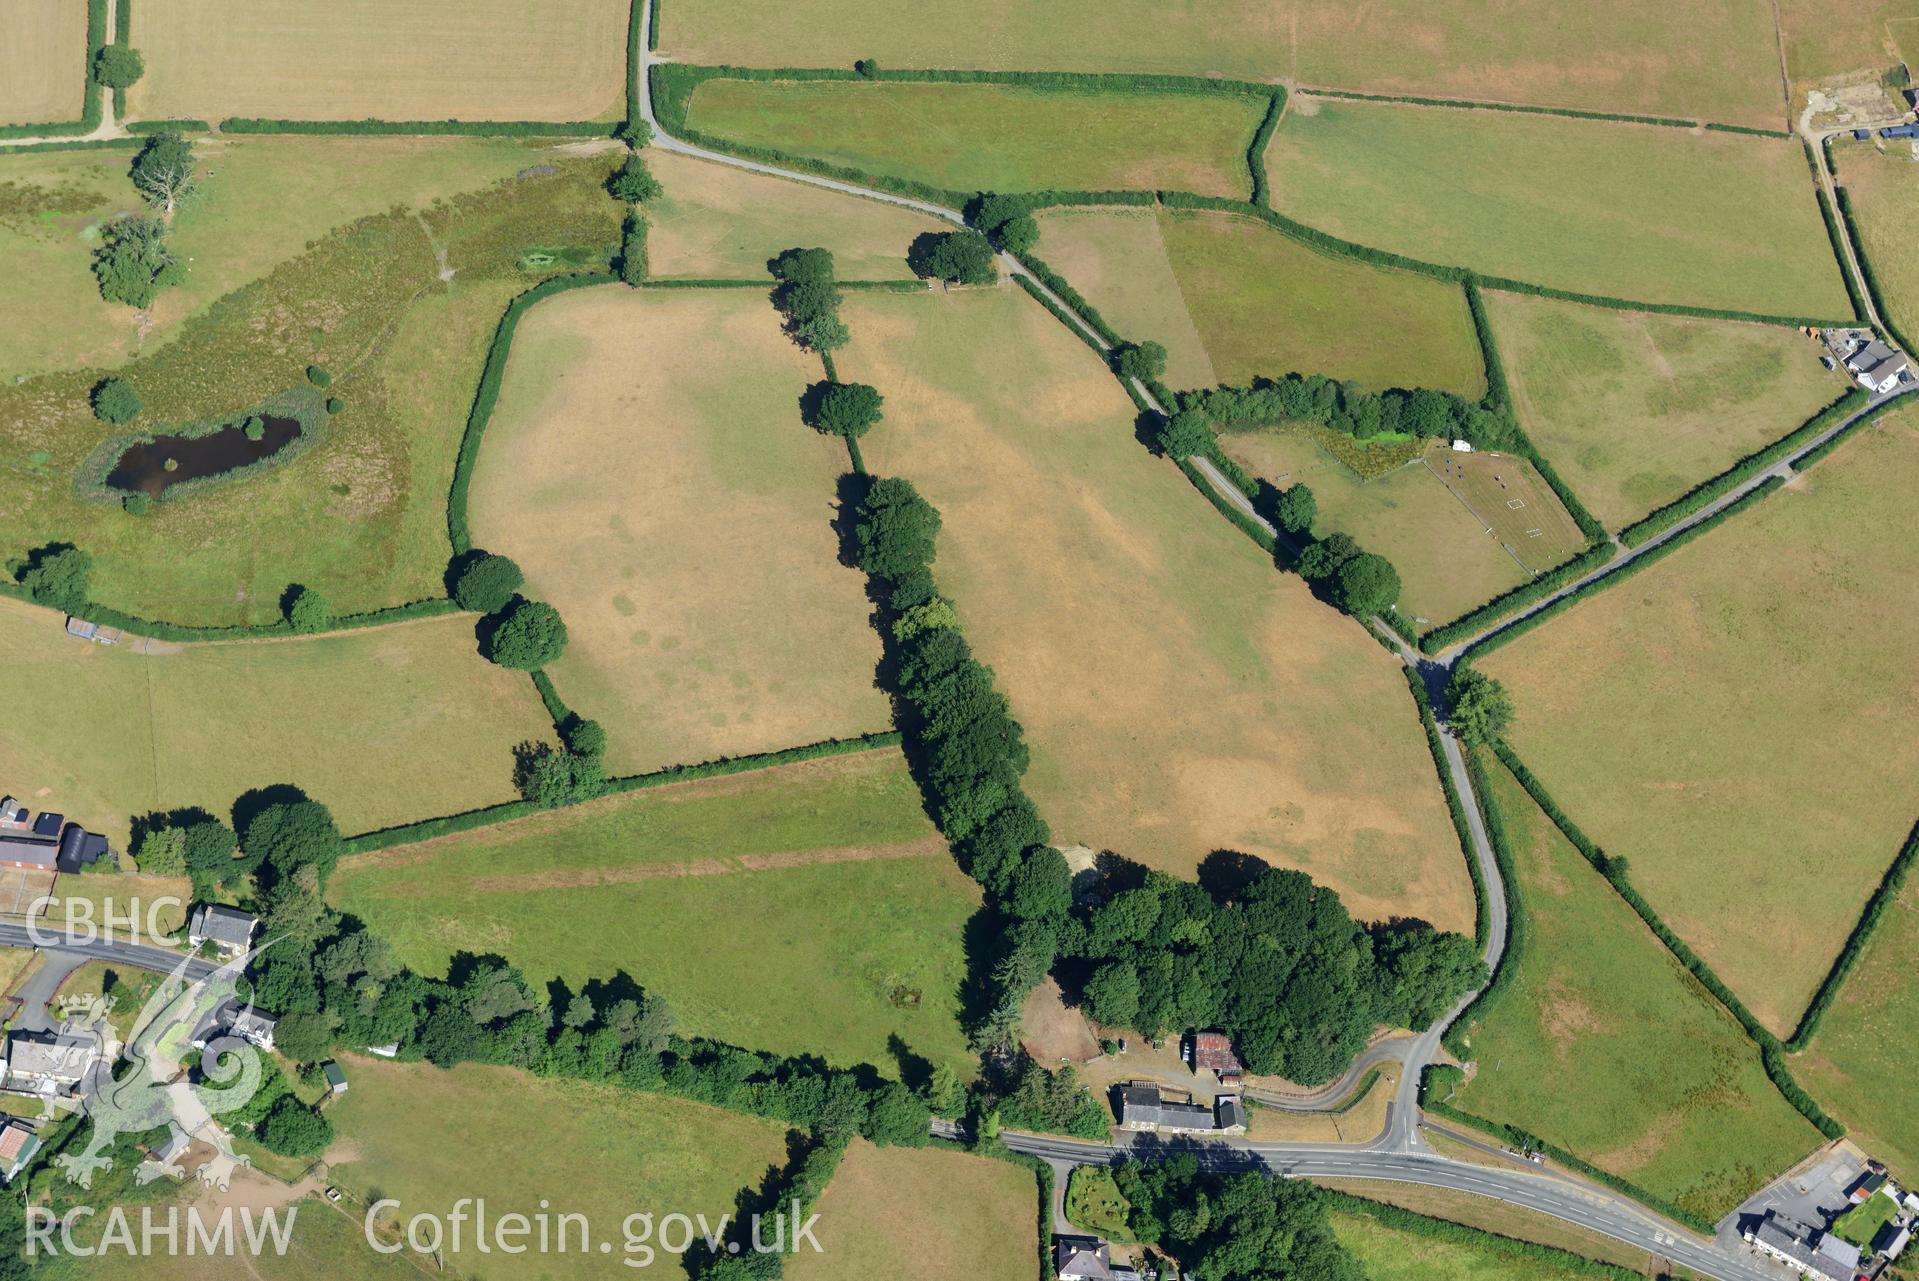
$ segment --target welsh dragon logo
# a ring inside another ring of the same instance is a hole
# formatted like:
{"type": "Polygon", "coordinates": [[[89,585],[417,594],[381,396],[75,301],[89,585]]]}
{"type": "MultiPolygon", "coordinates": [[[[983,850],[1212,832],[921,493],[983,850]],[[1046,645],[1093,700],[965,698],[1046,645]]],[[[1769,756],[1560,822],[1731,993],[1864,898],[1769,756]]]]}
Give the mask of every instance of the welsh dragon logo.
{"type": "MultiPolygon", "coordinates": [[[[187,956],[163,981],[138,1015],[118,1063],[103,1063],[82,1082],[76,1105],[93,1124],[85,1149],[54,1158],[72,1182],[89,1188],[95,1171],[112,1168],[114,1143],[122,1134],[142,1134],[172,1124],[189,1138],[212,1145],[215,1154],[195,1171],[200,1181],[225,1190],[235,1169],[250,1162],[234,1151],[229,1134],[212,1118],[241,1109],[254,1097],[265,1074],[260,1049],[231,1031],[233,1019],[221,1016],[229,1007],[251,1013],[252,1006],[236,1004],[237,981],[258,948],[195,979],[188,977],[196,959],[187,956]],[[186,1067],[197,1031],[206,1037],[195,1072],[186,1067]]],[[[180,1178],[186,1174],[177,1154],[165,1162],[144,1161],[135,1175],[141,1185],[164,1176],[180,1178]]],[[[113,1045],[103,1017],[112,1002],[96,1002],[88,1014],[106,1049],[113,1045]]]]}

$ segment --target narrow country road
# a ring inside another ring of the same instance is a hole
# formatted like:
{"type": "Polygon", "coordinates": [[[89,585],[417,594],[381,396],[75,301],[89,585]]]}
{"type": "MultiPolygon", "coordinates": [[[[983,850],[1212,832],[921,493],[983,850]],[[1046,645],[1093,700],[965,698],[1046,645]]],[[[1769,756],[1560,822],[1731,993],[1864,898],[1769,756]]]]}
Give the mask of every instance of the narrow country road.
{"type": "Polygon", "coordinates": [[[56,955],[77,956],[91,960],[99,960],[157,973],[170,974],[185,964],[185,977],[196,982],[219,970],[218,964],[183,952],[101,936],[67,933],[57,926],[32,926],[0,922],[0,947],[44,950],[56,955]]]}

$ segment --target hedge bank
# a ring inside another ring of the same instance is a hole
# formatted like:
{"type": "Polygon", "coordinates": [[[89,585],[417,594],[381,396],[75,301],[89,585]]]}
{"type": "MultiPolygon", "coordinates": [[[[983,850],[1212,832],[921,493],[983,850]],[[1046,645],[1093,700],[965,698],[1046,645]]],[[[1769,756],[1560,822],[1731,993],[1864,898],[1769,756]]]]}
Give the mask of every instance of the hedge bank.
{"type": "Polygon", "coordinates": [[[1476,852],[1463,802],[1455,786],[1443,749],[1439,729],[1423,679],[1413,667],[1405,667],[1403,671],[1417,708],[1431,756],[1442,787],[1450,817],[1469,871],[1476,902],[1475,941],[1484,949],[1492,934],[1491,913],[1488,891],[1476,852]]]}
{"type": "Polygon", "coordinates": [[[1786,1049],[1795,1052],[1805,1049],[1812,1039],[1834,999],[1853,969],[1886,910],[1901,892],[1915,861],[1919,861],[1919,824],[1916,824],[1869,900],[1840,953],[1800,1020],[1793,1034],[1784,1044],[1786,1049]]]}
{"type": "Polygon", "coordinates": [[[1472,1022],[1486,1018],[1504,997],[1529,947],[1530,922],[1512,856],[1509,837],[1502,816],[1490,794],[1489,782],[1477,752],[1465,751],[1464,759],[1502,885],[1507,911],[1507,936],[1499,961],[1488,982],[1441,1036],[1444,1047],[1463,1062],[1471,1057],[1467,1044],[1467,1030],[1472,1022]]]}
{"type": "Polygon", "coordinates": [[[1554,1247],[1526,1241],[1444,1219],[1438,1218],[1321,1186],[1320,1193],[1332,1208],[1351,1215],[1369,1217],[1390,1229],[1468,1247],[1507,1254],[1564,1270],[1575,1270],[1618,1281],[1644,1281],[1643,1274],[1554,1247]]]}
{"type": "Polygon", "coordinates": [[[1887,400],[1863,412],[1853,421],[1832,434],[1826,439],[1791,459],[1791,465],[1796,472],[1806,471],[1842,445],[1855,434],[1874,423],[1880,415],[1901,402],[1893,400],[1887,400]]]}
{"type": "Polygon", "coordinates": [[[1853,388],[1790,433],[1735,462],[1723,472],[1695,486],[1685,494],[1621,530],[1619,537],[1628,547],[1639,547],[1666,529],[1721,498],[1757,474],[1773,466],[1850,414],[1863,407],[1869,399],[1863,389],[1853,388]]]}
{"type": "MultiPolygon", "coordinates": [[[[1625,114],[1555,107],[1404,95],[1383,94],[1301,87],[1297,92],[1304,95],[1333,99],[1404,104],[1466,110],[1478,110],[1552,116],[1591,121],[1604,121],[1691,129],[1699,127],[1701,122],[1676,118],[1625,114]]],[[[1707,125],[1740,132],[1762,133],[1766,131],[1707,125]]]]}
{"type": "Polygon", "coordinates": [[[586,138],[612,136],[619,132],[623,122],[589,121],[567,122],[517,121],[490,122],[448,119],[428,121],[396,121],[368,118],[357,120],[296,120],[273,118],[236,117],[220,121],[221,133],[320,135],[431,135],[586,138]]]}
{"type": "MultiPolygon", "coordinates": [[[[135,616],[111,607],[90,602],[70,616],[116,629],[125,633],[163,641],[184,643],[251,640],[295,635],[290,624],[283,619],[267,625],[194,626],[135,616]]],[[[459,605],[443,597],[415,601],[371,611],[335,617],[324,632],[303,634],[314,637],[417,619],[461,613],[459,605]]],[[[0,583],[0,595],[35,604],[31,596],[15,583],[0,583]]]]}

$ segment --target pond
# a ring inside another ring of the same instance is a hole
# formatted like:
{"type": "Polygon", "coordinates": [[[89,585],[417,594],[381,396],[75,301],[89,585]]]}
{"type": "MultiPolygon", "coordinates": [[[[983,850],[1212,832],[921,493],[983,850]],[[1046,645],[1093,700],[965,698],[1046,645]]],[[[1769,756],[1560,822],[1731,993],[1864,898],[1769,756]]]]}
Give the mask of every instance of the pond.
{"type": "Polygon", "coordinates": [[[171,486],[190,480],[222,474],[273,455],[299,437],[302,429],[298,418],[266,415],[260,440],[249,440],[240,421],[201,436],[164,435],[146,443],[133,445],[123,453],[105,481],[109,487],[131,493],[144,493],[158,500],[171,486]],[[170,459],[177,464],[170,471],[166,466],[170,459]]]}

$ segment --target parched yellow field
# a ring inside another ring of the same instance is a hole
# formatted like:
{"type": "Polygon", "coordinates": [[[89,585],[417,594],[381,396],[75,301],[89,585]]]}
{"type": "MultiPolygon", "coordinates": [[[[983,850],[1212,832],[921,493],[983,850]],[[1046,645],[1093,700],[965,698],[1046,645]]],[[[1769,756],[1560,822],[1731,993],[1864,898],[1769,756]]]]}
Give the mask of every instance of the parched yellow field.
{"type": "MultiPolygon", "coordinates": [[[[1899,32],[1912,33],[1919,22],[1919,7],[1910,0],[1865,0],[1846,9],[1844,21],[1834,21],[1834,10],[1822,0],[1780,0],[1779,13],[1788,67],[1797,90],[1818,85],[1824,77],[1870,70],[1882,70],[1902,60],[1899,32]]],[[[1906,55],[1919,53],[1919,49],[1907,48],[1906,55]]]]}
{"type": "Polygon", "coordinates": [[[1398,610],[1422,628],[1447,622],[1529,579],[1526,571],[1419,458],[1382,476],[1363,481],[1298,428],[1221,434],[1221,449],[1254,474],[1280,487],[1307,483],[1319,504],[1319,533],[1344,532],[1394,563],[1404,586],[1398,610]]]}
{"type": "Polygon", "coordinates": [[[1483,364],[1463,292],[1458,286],[1316,252],[1258,220],[1225,213],[1110,208],[1052,210],[1042,214],[1039,253],[1131,340],[1157,340],[1169,349],[1168,385],[1188,389],[1302,372],[1355,380],[1371,388],[1434,387],[1476,398],[1485,391],[1483,364]]]}
{"type": "Polygon", "coordinates": [[[1300,0],[1225,0],[1169,5],[1151,0],[985,0],[968,6],[934,6],[907,0],[820,0],[800,6],[773,0],[668,0],[661,14],[661,49],[681,61],[766,66],[845,66],[858,57],[875,57],[885,66],[1216,74],[1328,87],[1703,118],[1783,129],[1785,109],[1772,16],[1765,7],[1734,0],[1618,0],[1605,4],[1569,6],[1544,0],[1487,0],[1439,5],[1410,0],[1375,0],[1359,6],[1300,0]]]}
{"type": "Polygon", "coordinates": [[[146,74],[127,94],[133,117],[442,120],[587,120],[608,118],[623,106],[628,0],[546,0],[535,6],[512,0],[330,0],[322,6],[299,0],[140,0],[135,13],[135,43],[145,56],[146,74]]]}
{"type": "Polygon", "coordinates": [[[1535,115],[1296,97],[1266,151],[1274,208],[1312,227],[1368,246],[1534,284],[1615,298],[1817,318],[1849,317],[1850,307],[1799,143],[1784,139],[1535,115]]]}
{"type": "MultiPolygon", "coordinates": [[[[1908,145],[1892,142],[1885,153],[1864,144],[1849,144],[1835,148],[1835,164],[1850,202],[1863,253],[1876,281],[1887,322],[1909,341],[1919,330],[1919,247],[1915,247],[1912,234],[1912,211],[1919,198],[1919,165],[1908,145]]],[[[1915,45],[1919,45],[1919,22],[1914,23],[1915,45]]]]}
{"type": "Polygon", "coordinates": [[[873,681],[880,650],[861,573],[840,563],[835,517],[839,477],[849,469],[844,445],[802,425],[797,398],[821,374],[819,362],[790,342],[765,294],[755,291],[636,291],[613,286],[548,299],[521,320],[498,405],[475,468],[469,517],[477,544],[514,556],[528,574],[527,594],[553,602],[569,624],[569,650],[549,671],[567,704],[607,725],[610,768],[625,773],[887,729],[890,708],[873,681]]]}
{"type": "Polygon", "coordinates": [[[0,123],[21,124],[77,120],[83,112],[86,77],[87,5],[66,0],[11,0],[0,8],[0,123]]]}
{"type": "Polygon", "coordinates": [[[904,253],[916,235],[950,228],[949,224],[904,208],[656,149],[648,151],[646,159],[665,192],[647,205],[649,274],[658,277],[723,278],[768,278],[767,260],[795,246],[822,246],[834,252],[836,277],[847,280],[911,278],[904,253]]]}
{"type": "Polygon", "coordinates": [[[1134,438],[1134,410],[1096,358],[1026,296],[1004,288],[939,296],[849,296],[843,312],[855,338],[840,360],[842,375],[886,389],[889,418],[862,443],[871,471],[910,478],[945,516],[936,576],[958,607],[969,641],[996,675],[1033,749],[1026,785],[1061,843],[1082,843],[1185,875],[1217,849],[1235,849],[1305,871],[1339,891],[1358,918],[1416,914],[1443,928],[1469,928],[1474,910],[1466,873],[1399,666],[1353,623],[1320,604],[1211,508],[1170,463],[1154,458],[1134,438]]]}
{"type": "Polygon", "coordinates": [[[1014,1163],[945,1149],[880,1148],[863,1139],[854,1140],[818,1203],[820,1252],[805,1248],[790,1257],[787,1272],[796,1281],[846,1281],[850,1279],[924,1275],[927,1259],[965,1260],[965,1275],[983,1281],[1027,1281],[1033,1274],[1039,1246],[1036,1236],[1037,1192],[1034,1172],[1014,1163]]]}
{"type": "Polygon", "coordinates": [[[1910,731],[1919,709],[1919,666],[1914,665],[1906,606],[1919,595],[1919,547],[1893,532],[1911,527],[1910,477],[1919,469],[1919,415],[1908,408],[1852,439],[1804,477],[1626,584],[1610,589],[1483,660],[1480,667],[1509,685],[1518,709],[1511,742],[1569,815],[1609,854],[1630,859],[1630,877],[1666,920],[1775,1032],[1789,1033],[1914,821],[1911,779],[1919,769],[1919,743],[1910,731]]]}
{"type": "Polygon", "coordinates": [[[123,842],[132,815],[195,804],[223,816],[246,789],[291,783],[327,805],[349,833],[449,813],[514,798],[512,748],[520,741],[552,737],[552,727],[528,679],[478,657],[471,616],[436,618],[329,637],[146,648],[132,637],[110,648],[65,635],[61,615],[0,600],[0,664],[14,685],[9,731],[0,737],[0,775],[7,789],[34,808],[54,808],[123,842]]]}
{"type": "Polygon", "coordinates": [[[1824,347],[1791,328],[1612,310],[1508,293],[1487,293],[1485,302],[1501,348],[1520,419],[1532,439],[1590,510],[1609,528],[1620,529],[1798,426],[1845,392],[1846,380],[1818,363],[1824,347]]]}

